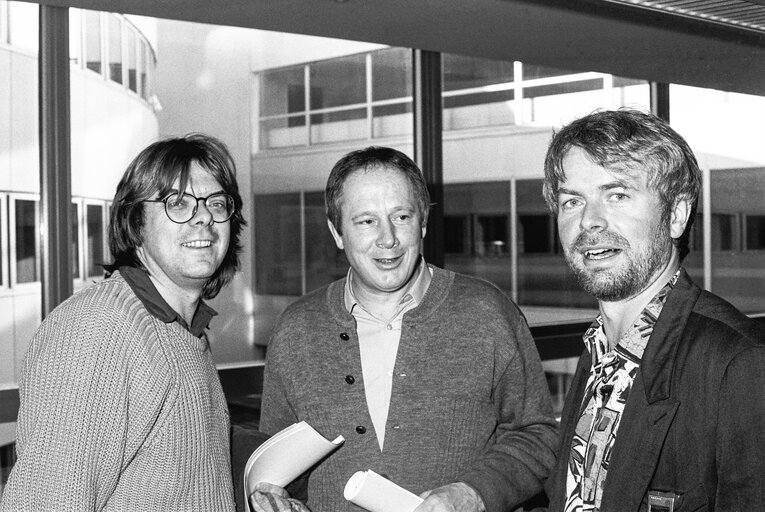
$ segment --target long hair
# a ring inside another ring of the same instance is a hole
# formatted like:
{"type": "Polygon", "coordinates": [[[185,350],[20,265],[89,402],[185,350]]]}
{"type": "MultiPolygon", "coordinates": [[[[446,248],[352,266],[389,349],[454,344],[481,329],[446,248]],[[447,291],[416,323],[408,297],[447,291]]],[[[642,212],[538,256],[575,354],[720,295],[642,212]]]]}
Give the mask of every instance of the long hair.
{"type": "Polygon", "coordinates": [[[572,122],[554,134],[546,155],[544,166],[545,173],[543,192],[548,207],[552,213],[557,214],[557,196],[560,183],[566,179],[562,163],[569,150],[573,147],[581,148],[594,163],[613,172],[646,172],[648,186],[658,191],[664,215],[668,215],[678,198],[686,197],[691,205],[691,212],[684,233],[674,242],[678,248],[681,261],[688,253],[688,241],[696,210],[701,184],[701,173],[695,156],[686,141],[663,120],[651,114],[628,108],[595,112],[572,122]]]}
{"type": "Polygon", "coordinates": [[[239,266],[239,255],[241,248],[240,236],[243,226],[247,224],[242,215],[242,202],[236,179],[236,168],[232,157],[224,143],[208,135],[195,133],[181,137],[164,139],[150,145],[140,152],[128,166],[117,187],[113,202],[108,233],[109,245],[114,261],[106,270],[115,269],[123,265],[145,268],[136,255],[136,248],[143,244],[144,210],[144,200],[165,196],[179,182],[179,190],[185,190],[193,162],[197,164],[210,173],[234,200],[234,213],[230,219],[231,231],[229,246],[220,266],[204,286],[202,296],[206,299],[212,299],[232,279],[239,266]]]}

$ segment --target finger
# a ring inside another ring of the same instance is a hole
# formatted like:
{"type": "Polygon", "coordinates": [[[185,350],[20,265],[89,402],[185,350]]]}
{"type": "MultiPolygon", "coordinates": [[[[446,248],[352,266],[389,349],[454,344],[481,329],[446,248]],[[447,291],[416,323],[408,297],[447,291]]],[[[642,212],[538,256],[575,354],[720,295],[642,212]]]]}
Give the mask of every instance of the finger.
{"type": "Polygon", "coordinates": [[[292,509],[290,503],[286,500],[275,494],[256,491],[250,495],[250,504],[254,511],[255,512],[290,512],[292,509]]]}

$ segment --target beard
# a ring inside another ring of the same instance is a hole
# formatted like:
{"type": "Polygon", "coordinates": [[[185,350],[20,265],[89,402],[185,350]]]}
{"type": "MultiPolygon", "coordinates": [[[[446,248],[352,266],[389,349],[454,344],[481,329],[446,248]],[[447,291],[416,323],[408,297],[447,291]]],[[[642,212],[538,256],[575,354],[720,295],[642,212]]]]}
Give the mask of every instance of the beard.
{"type": "Polygon", "coordinates": [[[647,246],[633,248],[629,241],[621,235],[608,231],[593,233],[581,233],[565,251],[565,258],[581,287],[597,299],[604,302],[622,301],[637,295],[648,287],[659,273],[664,269],[670,260],[672,242],[667,221],[662,214],[657,226],[653,228],[654,237],[647,246]],[[626,260],[623,264],[609,268],[589,268],[583,265],[581,247],[605,244],[618,246],[626,260]]]}

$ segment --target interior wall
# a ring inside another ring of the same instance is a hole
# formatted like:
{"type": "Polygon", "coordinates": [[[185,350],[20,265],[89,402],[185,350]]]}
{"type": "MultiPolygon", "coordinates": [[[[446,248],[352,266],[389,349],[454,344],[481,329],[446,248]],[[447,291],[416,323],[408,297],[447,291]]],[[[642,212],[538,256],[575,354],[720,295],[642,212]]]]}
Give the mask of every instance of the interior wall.
{"type": "Polygon", "coordinates": [[[251,83],[249,68],[249,32],[241,29],[159,20],[157,29],[158,39],[158,62],[156,80],[156,93],[163,108],[158,115],[160,136],[179,136],[191,132],[201,132],[217,137],[228,145],[237,166],[237,180],[244,203],[244,216],[248,221],[241,238],[243,249],[240,255],[240,270],[234,279],[210,304],[219,313],[210,324],[210,340],[216,363],[228,363],[260,359],[260,354],[253,342],[252,270],[251,201],[250,127],[251,83]]]}

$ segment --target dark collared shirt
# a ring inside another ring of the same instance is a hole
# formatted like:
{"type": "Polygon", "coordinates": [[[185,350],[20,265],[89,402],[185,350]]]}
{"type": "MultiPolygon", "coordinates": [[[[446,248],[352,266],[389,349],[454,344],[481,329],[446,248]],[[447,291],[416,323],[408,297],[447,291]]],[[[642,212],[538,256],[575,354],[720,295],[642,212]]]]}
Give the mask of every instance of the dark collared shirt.
{"type": "Polygon", "coordinates": [[[218,313],[201,299],[199,302],[190,326],[164,299],[160,294],[145,270],[129,266],[121,266],[118,270],[150,314],[165,323],[177,322],[196,337],[202,337],[209,326],[209,322],[218,313]]]}

